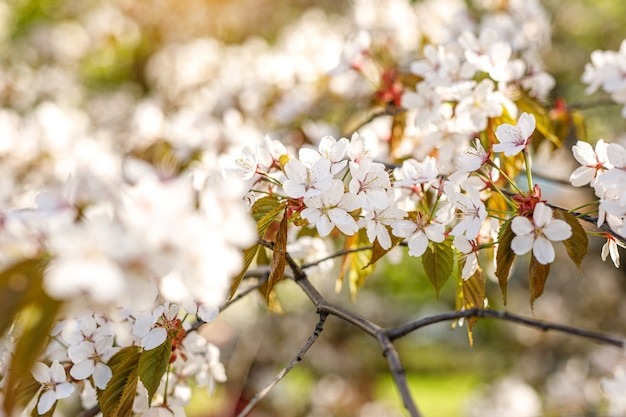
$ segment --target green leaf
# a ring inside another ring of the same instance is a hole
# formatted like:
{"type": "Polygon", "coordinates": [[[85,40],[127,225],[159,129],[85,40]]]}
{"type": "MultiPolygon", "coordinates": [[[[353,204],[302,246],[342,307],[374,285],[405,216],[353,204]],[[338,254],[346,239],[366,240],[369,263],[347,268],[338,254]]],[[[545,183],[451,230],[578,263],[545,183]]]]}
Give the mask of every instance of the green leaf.
{"type": "Polygon", "coordinates": [[[510,246],[515,235],[511,228],[511,221],[506,221],[500,228],[498,238],[498,246],[496,254],[496,271],[495,273],[499,283],[503,298],[503,302],[506,306],[507,298],[507,288],[510,271],[512,264],[515,258],[515,254],[510,246]]]}
{"type": "Polygon", "coordinates": [[[280,203],[278,199],[274,196],[267,196],[256,201],[253,206],[251,212],[254,219],[257,223],[257,228],[259,237],[263,237],[268,227],[276,218],[276,217],[282,213],[285,207],[285,203],[280,203]]]}
{"type": "Polygon", "coordinates": [[[26,259],[11,266],[0,272],[0,337],[3,336],[13,323],[19,310],[27,304],[37,298],[37,294],[42,292],[41,283],[42,274],[46,263],[39,259],[26,259]]]}
{"type": "Polygon", "coordinates": [[[49,340],[49,334],[56,320],[62,306],[62,302],[51,298],[44,292],[41,286],[41,279],[45,262],[39,262],[39,267],[33,267],[28,277],[31,287],[23,301],[28,303],[19,310],[17,325],[20,329],[21,334],[16,342],[14,353],[7,377],[4,408],[9,416],[19,397],[18,391],[21,382],[28,378],[32,367],[42,354],[49,340]]]}
{"type": "MultiPolygon", "coordinates": [[[[375,266],[370,264],[370,260],[372,256],[372,249],[364,249],[346,255],[349,262],[348,278],[351,300],[354,301],[358,291],[363,285],[367,277],[373,273],[375,266]]],[[[346,239],[346,245],[345,249],[351,249],[371,246],[367,237],[365,229],[361,229],[356,235],[346,239]]]]}
{"type": "Polygon", "coordinates": [[[555,209],[553,212],[556,219],[562,220],[569,224],[572,230],[572,236],[563,242],[570,258],[582,273],[581,263],[583,259],[587,254],[589,242],[585,231],[576,217],[572,214],[566,211],[558,209],[555,209]]]}
{"type": "Polygon", "coordinates": [[[451,244],[445,240],[444,242],[438,243],[431,242],[422,257],[422,261],[424,268],[426,274],[435,288],[436,296],[438,298],[441,289],[445,284],[452,273],[454,264],[454,253],[451,244]]]}
{"type": "Polygon", "coordinates": [[[133,415],[132,408],[136,394],[138,379],[138,367],[141,354],[141,349],[137,346],[130,346],[121,349],[110,359],[108,365],[112,371],[112,378],[108,383],[104,390],[97,390],[98,403],[102,412],[104,417],[130,417],[133,415]]]}
{"type": "Polygon", "coordinates": [[[534,303],[537,298],[543,293],[544,289],[550,269],[550,264],[543,265],[537,261],[533,254],[530,261],[529,274],[530,300],[531,309],[535,310],[534,309],[534,303]]]}
{"type": "Polygon", "coordinates": [[[277,233],[273,248],[273,253],[271,266],[265,298],[268,304],[270,300],[270,294],[277,283],[278,282],[283,279],[286,263],[287,231],[289,229],[286,209],[280,224],[279,229],[277,233]]]}
{"type": "MultiPolygon", "coordinates": [[[[462,280],[463,305],[465,309],[480,308],[484,308],[484,304],[486,296],[485,281],[482,271],[479,267],[473,275],[466,280],[462,280]]],[[[469,317],[467,320],[468,330],[468,334],[470,345],[473,345],[473,340],[472,329],[474,325],[478,320],[478,317],[469,317]]]]}
{"type": "Polygon", "coordinates": [[[139,361],[138,368],[138,374],[140,379],[148,392],[148,398],[149,406],[151,406],[151,402],[161,382],[161,380],[167,369],[172,352],[172,340],[168,337],[166,341],[156,348],[142,351],[139,361]]]}
{"type": "Polygon", "coordinates": [[[242,269],[240,273],[232,279],[232,281],[229,296],[230,300],[235,294],[244,277],[256,255],[258,251],[261,246],[258,244],[256,244],[251,247],[245,250],[243,256],[244,260],[244,264],[242,269]]]}

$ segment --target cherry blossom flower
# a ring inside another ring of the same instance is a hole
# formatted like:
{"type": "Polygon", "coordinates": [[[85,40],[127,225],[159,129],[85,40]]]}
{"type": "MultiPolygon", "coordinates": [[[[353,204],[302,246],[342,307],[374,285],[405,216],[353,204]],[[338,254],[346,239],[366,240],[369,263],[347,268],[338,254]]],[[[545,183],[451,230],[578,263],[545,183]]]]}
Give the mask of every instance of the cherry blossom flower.
{"type": "Polygon", "coordinates": [[[366,228],[367,237],[372,244],[376,239],[383,250],[389,249],[392,243],[388,228],[388,226],[392,226],[397,221],[406,217],[406,212],[394,206],[392,199],[393,195],[390,191],[387,198],[389,199],[387,207],[380,209],[374,208],[370,211],[366,213],[364,218],[359,221],[359,225],[364,224],[366,228]]]}
{"type": "Polygon", "coordinates": [[[286,175],[288,179],[283,183],[283,188],[288,197],[295,198],[305,197],[306,198],[319,196],[322,192],[330,188],[332,179],[331,172],[331,160],[320,158],[308,169],[302,162],[297,159],[291,159],[284,167],[286,175]]]}
{"type": "Polygon", "coordinates": [[[467,239],[464,235],[459,235],[454,237],[453,244],[458,250],[464,254],[465,260],[462,271],[462,279],[465,280],[469,279],[475,273],[478,268],[478,255],[475,249],[476,241],[467,239]]]}
{"type": "Polygon", "coordinates": [[[39,415],[47,413],[53,406],[57,400],[69,397],[73,392],[75,388],[71,383],[67,382],[67,378],[64,367],[55,359],[49,367],[41,362],[35,363],[31,371],[33,376],[36,381],[42,384],[43,392],[39,399],[37,406],[37,411],[39,415]]]}
{"type": "Polygon", "coordinates": [[[320,140],[319,147],[319,152],[308,148],[302,148],[299,152],[299,159],[305,166],[312,167],[319,159],[323,158],[328,160],[331,162],[330,171],[333,176],[337,174],[346,167],[348,161],[344,159],[350,144],[346,138],[342,138],[337,140],[330,136],[325,136],[320,140]]]}
{"type": "Polygon", "coordinates": [[[321,237],[327,236],[335,226],[343,233],[347,235],[354,235],[358,230],[358,226],[355,220],[349,213],[361,207],[360,199],[353,193],[344,193],[344,186],[341,180],[333,179],[330,188],[319,197],[305,198],[304,202],[307,207],[301,213],[302,218],[307,219],[310,225],[315,225],[321,237]]]}
{"type": "Polygon", "coordinates": [[[423,255],[426,250],[429,240],[438,243],[445,241],[445,227],[443,224],[429,220],[425,214],[417,212],[415,219],[401,220],[396,221],[392,226],[392,233],[399,237],[408,238],[409,255],[419,257],[423,255]]]}
{"type": "Polygon", "coordinates": [[[179,310],[178,305],[166,303],[157,307],[150,313],[138,314],[136,318],[135,323],[132,330],[133,334],[141,339],[140,345],[146,350],[154,349],[164,343],[167,337],[167,327],[176,319],[179,310]]]}
{"type": "Polygon", "coordinates": [[[475,239],[479,233],[483,222],[487,217],[487,212],[484,203],[481,201],[480,194],[476,189],[470,187],[466,189],[466,194],[456,193],[451,198],[453,205],[463,213],[463,219],[451,230],[451,235],[456,236],[464,235],[469,239],[475,239]]]}
{"type": "Polygon", "coordinates": [[[397,180],[394,184],[395,187],[403,187],[411,189],[415,188],[420,184],[428,184],[438,177],[437,161],[431,157],[427,157],[421,162],[419,162],[414,159],[409,159],[404,161],[400,169],[396,169],[395,172],[397,180]]]}
{"type": "Polygon", "coordinates": [[[511,243],[511,249],[518,255],[524,254],[532,250],[533,255],[538,262],[545,265],[554,261],[555,257],[555,252],[553,247],[551,241],[562,241],[568,239],[572,234],[571,228],[565,221],[553,218],[553,212],[551,208],[541,202],[536,204],[534,209],[532,221],[526,217],[518,216],[513,219],[511,223],[511,229],[516,234],[511,243]]]}
{"type": "Polygon", "coordinates": [[[604,262],[610,254],[610,256],[616,268],[620,268],[620,258],[619,251],[618,247],[620,246],[625,249],[626,246],[619,241],[614,237],[607,234],[607,240],[602,248],[601,254],[601,258],[604,262]]]}
{"type": "Polygon", "coordinates": [[[589,184],[593,187],[597,180],[598,175],[608,169],[614,167],[609,161],[607,152],[608,146],[601,138],[596,144],[595,151],[588,142],[579,141],[574,145],[572,149],[574,157],[582,166],[577,168],[570,176],[569,180],[572,185],[577,187],[589,184]]]}
{"type": "Polygon", "coordinates": [[[361,198],[363,207],[366,208],[374,207],[378,209],[382,209],[388,206],[387,189],[391,187],[389,176],[382,164],[373,162],[371,158],[365,158],[359,165],[351,164],[350,171],[352,178],[349,184],[348,188],[350,192],[355,194],[361,198]]]}
{"type": "Polygon", "coordinates": [[[88,341],[84,341],[77,345],[70,346],[68,350],[68,355],[74,364],[70,371],[70,375],[77,380],[82,380],[88,378],[93,375],[93,380],[97,388],[104,389],[112,376],[112,372],[109,366],[106,364],[109,360],[120,348],[113,348],[113,337],[105,337],[97,339],[95,342],[88,341]]]}
{"type": "Polygon", "coordinates": [[[457,172],[473,172],[479,170],[489,159],[490,155],[484,148],[478,138],[475,138],[471,146],[467,147],[463,153],[458,156],[457,161],[457,172]]]}
{"type": "Polygon", "coordinates": [[[516,126],[509,124],[503,124],[497,127],[496,132],[496,136],[501,143],[494,144],[492,148],[494,152],[502,152],[507,156],[514,156],[526,148],[529,143],[536,126],[536,121],[534,115],[523,112],[520,116],[516,126]]]}
{"type": "Polygon", "coordinates": [[[492,80],[488,79],[483,79],[470,93],[460,100],[455,109],[455,113],[461,123],[464,123],[469,131],[479,132],[486,129],[488,118],[500,116],[502,113],[502,102],[504,98],[502,94],[498,92],[494,92],[494,84],[492,80]]]}

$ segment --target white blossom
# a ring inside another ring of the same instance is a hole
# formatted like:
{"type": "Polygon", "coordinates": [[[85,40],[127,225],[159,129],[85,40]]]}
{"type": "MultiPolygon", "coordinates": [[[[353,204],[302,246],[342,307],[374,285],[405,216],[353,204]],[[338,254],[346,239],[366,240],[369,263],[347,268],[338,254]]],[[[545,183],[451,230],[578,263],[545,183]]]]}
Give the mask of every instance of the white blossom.
{"type": "Polygon", "coordinates": [[[553,218],[553,213],[551,208],[540,202],[536,204],[533,213],[532,221],[528,218],[520,216],[513,218],[511,225],[512,231],[516,234],[511,243],[511,249],[518,255],[524,254],[532,250],[533,255],[538,262],[545,265],[554,261],[555,257],[555,252],[553,247],[551,241],[562,241],[568,239],[572,234],[571,228],[565,221],[553,218]]]}
{"type": "Polygon", "coordinates": [[[289,197],[294,198],[306,197],[307,198],[319,196],[324,191],[330,189],[332,178],[330,170],[331,166],[331,160],[320,158],[308,169],[302,162],[297,159],[291,159],[284,167],[286,175],[288,179],[283,183],[283,188],[289,197]]]}
{"type": "Polygon", "coordinates": [[[49,411],[57,400],[66,398],[70,396],[74,390],[74,386],[68,382],[64,368],[56,359],[50,366],[40,362],[35,363],[31,371],[33,376],[36,381],[42,384],[43,392],[40,397],[37,404],[37,412],[41,415],[49,411]]]}
{"type": "Polygon", "coordinates": [[[358,226],[355,220],[349,213],[361,207],[360,199],[353,193],[344,193],[344,185],[339,179],[333,179],[330,188],[320,196],[308,198],[304,200],[306,207],[301,213],[302,218],[308,220],[309,224],[314,225],[317,229],[321,237],[327,236],[335,226],[343,233],[347,235],[354,235],[358,230],[358,226]]]}
{"type": "Polygon", "coordinates": [[[496,136],[501,143],[494,144],[492,148],[494,152],[502,152],[507,156],[514,156],[526,148],[531,138],[536,126],[535,118],[532,114],[522,113],[519,118],[516,126],[508,124],[502,124],[496,128],[496,136]]]}

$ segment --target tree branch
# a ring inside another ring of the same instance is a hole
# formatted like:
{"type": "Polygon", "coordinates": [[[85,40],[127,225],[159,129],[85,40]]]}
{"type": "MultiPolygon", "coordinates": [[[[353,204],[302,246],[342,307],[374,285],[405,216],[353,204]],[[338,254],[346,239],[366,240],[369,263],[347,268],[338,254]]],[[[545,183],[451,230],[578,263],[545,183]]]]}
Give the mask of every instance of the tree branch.
{"type": "Polygon", "coordinates": [[[535,328],[545,331],[551,330],[569,334],[597,341],[618,347],[624,347],[624,340],[608,336],[597,332],[589,331],[565,325],[550,323],[528,318],[504,311],[500,311],[477,308],[473,308],[467,310],[453,311],[423,318],[404,325],[387,330],[386,334],[392,341],[419,329],[436,323],[464,318],[476,317],[483,318],[492,318],[500,320],[507,321],[535,328]]]}
{"type": "Polygon", "coordinates": [[[246,406],[236,417],[246,417],[253,409],[269,392],[274,386],[284,378],[297,363],[301,361],[303,357],[315,342],[321,333],[326,319],[329,314],[325,312],[319,312],[320,319],[316,325],[313,332],[303,347],[295,358],[291,360],[289,364],[265,387],[254,395],[250,402],[246,406]]]}

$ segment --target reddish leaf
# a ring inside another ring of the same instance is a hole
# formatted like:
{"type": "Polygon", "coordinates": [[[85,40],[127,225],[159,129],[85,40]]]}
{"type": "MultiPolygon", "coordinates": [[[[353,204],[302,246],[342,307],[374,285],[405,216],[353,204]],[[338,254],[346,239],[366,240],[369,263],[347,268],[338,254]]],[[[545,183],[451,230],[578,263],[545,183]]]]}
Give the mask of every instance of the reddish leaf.
{"type": "Polygon", "coordinates": [[[391,240],[391,246],[387,249],[383,249],[380,245],[377,239],[374,241],[373,246],[371,253],[371,258],[366,266],[369,266],[374,264],[385,255],[401,242],[402,242],[403,238],[400,238],[390,234],[391,240]]]}
{"type": "Polygon", "coordinates": [[[286,254],[287,238],[288,222],[286,210],[281,221],[276,237],[273,248],[273,254],[270,273],[265,296],[267,302],[269,303],[270,295],[276,283],[284,278],[284,272],[286,264],[286,254]]]}
{"type": "Polygon", "coordinates": [[[535,300],[541,296],[544,290],[545,285],[550,269],[550,264],[542,265],[544,264],[539,263],[533,255],[530,260],[529,275],[530,301],[531,309],[534,309],[534,304],[535,300]]]}
{"type": "Polygon", "coordinates": [[[503,298],[504,305],[506,305],[507,299],[507,288],[510,271],[513,262],[515,258],[515,255],[510,246],[515,235],[511,228],[511,222],[507,220],[501,227],[499,231],[498,242],[498,246],[496,254],[496,271],[495,273],[499,283],[503,298]]]}

